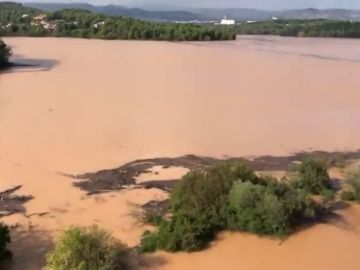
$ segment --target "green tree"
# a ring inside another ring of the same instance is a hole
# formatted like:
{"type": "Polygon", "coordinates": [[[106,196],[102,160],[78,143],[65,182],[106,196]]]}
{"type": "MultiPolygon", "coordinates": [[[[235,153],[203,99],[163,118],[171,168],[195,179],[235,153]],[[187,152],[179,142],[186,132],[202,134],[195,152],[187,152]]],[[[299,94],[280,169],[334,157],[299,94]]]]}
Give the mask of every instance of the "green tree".
{"type": "Polygon", "coordinates": [[[327,169],[327,164],[323,161],[307,158],[298,167],[296,171],[297,175],[294,180],[293,185],[297,188],[303,189],[313,194],[321,194],[325,190],[330,190],[332,189],[329,175],[327,169]]]}
{"type": "Polygon", "coordinates": [[[233,184],[233,182],[239,180],[256,182],[260,181],[253,171],[243,164],[236,162],[228,162],[205,170],[200,170],[191,172],[184,176],[172,193],[171,200],[172,207],[175,212],[178,212],[190,217],[195,218],[201,214],[208,213],[208,222],[220,227],[224,227],[223,220],[227,204],[229,192],[233,184]]]}
{"type": "Polygon", "coordinates": [[[236,230],[247,231],[258,234],[275,235],[286,235],[292,232],[295,225],[302,219],[315,216],[315,209],[310,197],[300,191],[294,190],[288,185],[277,183],[278,186],[272,185],[264,185],[254,184],[250,182],[246,182],[236,181],[230,191],[229,202],[229,210],[228,223],[230,228],[236,230]]]}
{"type": "Polygon", "coordinates": [[[52,251],[47,256],[47,261],[45,269],[52,270],[120,270],[129,269],[129,251],[127,247],[112,237],[111,235],[95,226],[88,228],[84,228],[72,227],[65,231],[62,235],[52,251]]]}

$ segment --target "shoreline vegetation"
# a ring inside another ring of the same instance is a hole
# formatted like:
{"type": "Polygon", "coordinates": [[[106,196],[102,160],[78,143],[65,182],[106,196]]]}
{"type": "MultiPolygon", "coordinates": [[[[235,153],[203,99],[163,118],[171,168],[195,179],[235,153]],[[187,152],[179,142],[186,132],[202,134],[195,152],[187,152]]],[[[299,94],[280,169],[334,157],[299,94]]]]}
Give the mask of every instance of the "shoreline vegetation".
{"type": "Polygon", "coordinates": [[[354,21],[337,21],[321,19],[315,20],[276,20],[250,23],[246,23],[236,26],[236,33],[240,35],[273,35],[277,36],[300,37],[324,37],[347,38],[360,38],[360,22],[354,21]]]}
{"type": "Polygon", "coordinates": [[[0,4],[0,36],[18,36],[41,37],[72,37],[94,39],[107,39],[112,40],[116,39],[125,40],[152,40],[175,41],[204,41],[227,40],[236,40],[236,35],[233,28],[218,26],[186,24],[145,22],[141,20],[116,16],[108,16],[100,14],[96,14],[89,11],[77,9],[66,9],[54,12],[47,12],[37,9],[25,7],[22,4],[5,2],[0,4]]]}
{"type": "Polygon", "coordinates": [[[269,35],[299,37],[327,37],[350,38],[360,38],[360,22],[354,21],[341,21],[321,19],[307,20],[287,20],[281,19],[277,20],[253,22],[241,22],[234,26],[224,26],[205,23],[201,24],[183,23],[163,23],[149,22],[131,18],[116,16],[110,16],[79,9],[65,9],[53,12],[49,12],[38,9],[27,7],[17,3],[2,2],[0,6],[0,36],[54,37],[71,37],[92,39],[147,40],[178,41],[206,41],[235,40],[237,35],[269,35]]]}

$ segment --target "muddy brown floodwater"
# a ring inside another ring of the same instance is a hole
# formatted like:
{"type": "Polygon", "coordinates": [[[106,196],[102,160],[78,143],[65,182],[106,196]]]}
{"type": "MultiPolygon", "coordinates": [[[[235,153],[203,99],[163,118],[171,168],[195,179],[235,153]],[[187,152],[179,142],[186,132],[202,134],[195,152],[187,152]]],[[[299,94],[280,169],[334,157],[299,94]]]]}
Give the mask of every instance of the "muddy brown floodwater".
{"type": "MultiPolygon", "coordinates": [[[[5,217],[0,220],[16,227],[13,231],[14,270],[39,270],[43,264],[44,255],[60,231],[71,225],[97,224],[113,232],[115,236],[133,247],[146,227],[137,220],[138,205],[154,200],[166,199],[168,195],[159,189],[135,189],[89,196],[72,185],[72,180],[60,174],[79,174],[117,167],[132,160],[157,157],[174,157],[191,154],[215,157],[234,156],[283,155],[306,150],[353,151],[360,148],[360,41],[352,40],[243,37],[234,42],[185,43],[119,41],[43,38],[5,38],[6,42],[14,49],[16,62],[43,64],[43,68],[26,69],[0,74],[0,190],[22,185],[18,193],[35,197],[25,204],[26,215],[20,213],[5,217]]],[[[347,226],[321,224],[298,233],[279,246],[279,241],[243,234],[222,234],[209,250],[192,254],[157,254],[158,260],[149,268],[174,270],[187,269],[305,270],[336,269],[356,270],[360,268],[360,206],[353,206],[339,212],[345,217],[347,226]]],[[[186,173],[183,168],[165,172],[156,167],[158,179],[175,178],[174,174],[186,173]]]]}

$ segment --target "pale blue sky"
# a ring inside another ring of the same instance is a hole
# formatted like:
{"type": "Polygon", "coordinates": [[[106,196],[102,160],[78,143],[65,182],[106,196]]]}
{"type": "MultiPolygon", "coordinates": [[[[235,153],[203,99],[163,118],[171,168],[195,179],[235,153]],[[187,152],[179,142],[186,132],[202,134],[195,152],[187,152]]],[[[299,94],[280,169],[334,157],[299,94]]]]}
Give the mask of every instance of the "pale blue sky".
{"type": "Polygon", "coordinates": [[[88,2],[94,4],[109,4],[109,3],[122,5],[130,7],[165,8],[182,8],[205,7],[233,7],[265,9],[273,9],[271,10],[282,9],[306,8],[310,7],[317,8],[337,8],[360,9],[360,0],[79,0],[75,1],[65,0],[21,0],[24,2],[88,2]]]}

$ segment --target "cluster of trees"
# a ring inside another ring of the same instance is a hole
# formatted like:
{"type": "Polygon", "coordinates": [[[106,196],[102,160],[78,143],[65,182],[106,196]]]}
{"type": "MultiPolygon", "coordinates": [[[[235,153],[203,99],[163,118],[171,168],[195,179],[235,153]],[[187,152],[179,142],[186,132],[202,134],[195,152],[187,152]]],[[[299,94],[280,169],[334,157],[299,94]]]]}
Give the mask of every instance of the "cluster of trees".
{"type": "Polygon", "coordinates": [[[288,36],[311,37],[339,37],[360,38],[360,22],[342,21],[320,20],[275,20],[277,21],[255,22],[257,23],[242,24],[236,27],[236,31],[238,34],[259,35],[273,35],[288,36]]]}
{"type": "Polygon", "coordinates": [[[270,177],[263,177],[256,175],[254,171],[239,163],[225,163],[209,169],[190,172],[180,182],[171,195],[171,206],[172,214],[171,218],[162,220],[157,230],[153,232],[146,231],[142,239],[141,251],[150,252],[159,249],[170,251],[193,251],[205,248],[218,232],[222,230],[228,230],[245,231],[262,235],[284,236],[289,234],[303,221],[309,219],[317,219],[326,209],[322,202],[315,202],[312,198],[311,194],[323,194],[325,190],[331,190],[328,174],[324,163],[318,161],[310,160],[301,164],[297,170],[296,176],[293,180],[284,179],[280,181],[270,177]]]}
{"type": "Polygon", "coordinates": [[[232,40],[236,38],[235,32],[232,28],[217,26],[211,26],[187,24],[161,23],[148,22],[135,19],[116,16],[110,16],[93,13],[89,11],[76,9],[66,9],[54,12],[45,12],[35,9],[25,8],[20,4],[4,3],[0,3],[0,22],[2,26],[0,29],[0,35],[15,36],[45,36],[68,37],[90,38],[107,39],[127,39],[152,40],[191,41],[232,40]],[[42,22],[38,20],[34,20],[34,17],[40,14],[47,14],[46,19],[42,22]]]}
{"type": "Polygon", "coordinates": [[[9,64],[9,58],[11,54],[11,50],[0,38],[0,69],[7,67],[9,64]]]}

